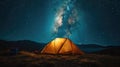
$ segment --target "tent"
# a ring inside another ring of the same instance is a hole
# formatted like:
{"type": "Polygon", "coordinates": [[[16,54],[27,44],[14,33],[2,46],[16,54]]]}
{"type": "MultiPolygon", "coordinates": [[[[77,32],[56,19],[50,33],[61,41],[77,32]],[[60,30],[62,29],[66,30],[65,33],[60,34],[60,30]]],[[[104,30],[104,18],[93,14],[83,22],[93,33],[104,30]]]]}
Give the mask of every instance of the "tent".
{"type": "Polygon", "coordinates": [[[85,53],[81,51],[72,41],[67,38],[57,38],[47,44],[43,49],[41,52],[43,54],[83,54],[85,53]]]}

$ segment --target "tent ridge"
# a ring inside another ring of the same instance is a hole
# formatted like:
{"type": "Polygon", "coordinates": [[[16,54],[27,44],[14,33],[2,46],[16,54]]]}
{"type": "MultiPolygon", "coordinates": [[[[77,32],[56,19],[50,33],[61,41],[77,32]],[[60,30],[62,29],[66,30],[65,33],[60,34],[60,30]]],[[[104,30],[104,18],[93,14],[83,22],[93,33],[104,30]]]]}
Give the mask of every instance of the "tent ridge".
{"type": "Polygon", "coordinates": [[[57,53],[59,53],[65,42],[66,42],[67,38],[66,38],[64,42],[62,44],[57,53]]]}

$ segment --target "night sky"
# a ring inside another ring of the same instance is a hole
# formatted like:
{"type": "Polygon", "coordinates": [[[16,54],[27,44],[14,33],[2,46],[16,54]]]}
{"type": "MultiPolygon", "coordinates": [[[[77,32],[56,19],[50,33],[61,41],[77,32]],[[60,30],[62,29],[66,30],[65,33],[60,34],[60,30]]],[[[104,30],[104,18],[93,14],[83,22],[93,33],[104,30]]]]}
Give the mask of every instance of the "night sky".
{"type": "MultiPolygon", "coordinates": [[[[63,0],[0,0],[0,39],[3,40],[30,40],[38,42],[42,42],[46,43],[52,40],[51,39],[52,28],[54,24],[55,15],[57,6],[63,2],[63,0]]],[[[79,16],[80,22],[79,20],[80,25],[78,29],[73,31],[71,36],[70,38],[74,43],[85,44],[91,44],[110,45],[120,45],[120,0],[77,0],[77,1],[75,4],[75,5],[78,10],[80,17],[79,16]]]]}

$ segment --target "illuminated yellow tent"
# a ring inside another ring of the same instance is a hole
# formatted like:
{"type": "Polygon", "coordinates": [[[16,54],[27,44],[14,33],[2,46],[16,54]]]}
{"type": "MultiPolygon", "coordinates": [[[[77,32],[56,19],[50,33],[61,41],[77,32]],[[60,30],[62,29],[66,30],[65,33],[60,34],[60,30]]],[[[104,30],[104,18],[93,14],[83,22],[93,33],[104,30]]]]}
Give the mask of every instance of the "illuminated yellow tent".
{"type": "Polygon", "coordinates": [[[67,38],[57,38],[55,39],[46,45],[41,52],[43,54],[83,54],[85,53],[81,51],[72,41],[67,38]]]}

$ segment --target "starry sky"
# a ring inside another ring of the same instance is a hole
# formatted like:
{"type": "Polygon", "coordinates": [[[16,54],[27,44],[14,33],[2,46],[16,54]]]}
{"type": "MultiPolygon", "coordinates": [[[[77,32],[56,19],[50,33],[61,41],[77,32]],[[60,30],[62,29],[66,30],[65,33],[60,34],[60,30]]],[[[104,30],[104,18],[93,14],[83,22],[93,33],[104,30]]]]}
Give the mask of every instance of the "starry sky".
{"type": "MultiPolygon", "coordinates": [[[[63,0],[0,0],[0,39],[3,40],[30,40],[38,42],[42,42],[46,43],[52,40],[51,39],[52,28],[54,24],[55,15],[57,6],[62,3],[63,0]]],[[[82,44],[91,44],[110,45],[120,45],[120,0],[77,0],[75,4],[76,8],[78,9],[79,17],[80,20],[79,21],[80,25],[78,29],[73,31],[71,32],[73,32],[70,39],[75,43],[82,44]]]]}

